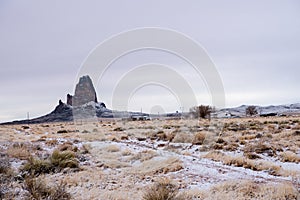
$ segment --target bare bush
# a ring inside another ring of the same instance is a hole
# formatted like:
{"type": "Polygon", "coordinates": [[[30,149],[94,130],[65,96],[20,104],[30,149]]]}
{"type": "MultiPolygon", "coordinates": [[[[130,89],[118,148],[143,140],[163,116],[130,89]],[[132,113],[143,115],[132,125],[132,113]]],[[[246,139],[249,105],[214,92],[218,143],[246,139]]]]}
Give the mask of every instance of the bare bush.
{"type": "Polygon", "coordinates": [[[213,108],[211,106],[207,105],[199,105],[201,106],[197,106],[190,108],[190,114],[195,118],[201,118],[205,119],[206,118],[210,119],[210,116],[213,111],[213,108]]]}
{"type": "Polygon", "coordinates": [[[258,112],[255,106],[249,106],[245,109],[247,110],[245,111],[247,116],[251,116],[259,114],[258,113],[258,112]]]}

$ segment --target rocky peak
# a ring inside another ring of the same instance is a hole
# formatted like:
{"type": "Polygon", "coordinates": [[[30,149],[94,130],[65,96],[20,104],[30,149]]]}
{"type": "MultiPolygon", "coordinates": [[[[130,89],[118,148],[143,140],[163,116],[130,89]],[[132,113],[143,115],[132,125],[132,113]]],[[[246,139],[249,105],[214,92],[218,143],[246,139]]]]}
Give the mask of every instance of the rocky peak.
{"type": "Polygon", "coordinates": [[[87,103],[92,101],[97,103],[97,97],[96,92],[91,79],[87,74],[86,76],[84,76],[79,79],[79,83],[76,85],[75,92],[74,96],[68,94],[67,99],[67,104],[75,106],[80,106],[87,103]]]}

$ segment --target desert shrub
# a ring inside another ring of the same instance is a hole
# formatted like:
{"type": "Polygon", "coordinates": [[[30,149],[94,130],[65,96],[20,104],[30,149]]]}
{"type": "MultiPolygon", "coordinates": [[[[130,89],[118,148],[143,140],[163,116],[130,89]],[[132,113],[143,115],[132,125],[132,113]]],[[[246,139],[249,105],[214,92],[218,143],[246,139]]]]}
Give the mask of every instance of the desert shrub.
{"type": "Polygon", "coordinates": [[[270,163],[271,162],[261,160],[257,161],[251,160],[247,158],[240,156],[233,156],[227,155],[219,151],[214,151],[210,152],[202,157],[207,158],[215,161],[219,161],[226,165],[230,165],[238,167],[242,167],[250,169],[256,171],[265,171],[272,175],[281,175],[286,176],[285,172],[280,166],[270,163]]]}
{"type": "Polygon", "coordinates": [[[122,140],[128,140],[129,139],[128,135],[121,135],[120,138],[122,140]]]}
{"type": "Polygon", "coordinates": [[[195,134],[193,139],[192,144],[197,145],[202,145],[205,139],[206,135],[204,133],[200,132],[195,134]]]}
{"type": "Polygon", "coordinates": [[[297,190],[292,184],[288,183],[263,183],[250,180],[231,180],[229,181],[221,182],[210,188],[204,195],[204,199],[222,199],[226,200],[231,199],[242,200],[259,199],[264,200],[275,199],[279,200],[284,199],[291,199],[295,200],[300,198],[299,192],[297,190]]]}
{"type": "Polygon", "coordinates": [[[23,143],[14,143],[12,146],[7,149],[7,154],[11,157],[17,158],[23,160],[24,160],[28,159],[31,155],[29,151],[29,146],[27,144],[23,143]]]}
{"type": "Polygon", "coordinates": [[[64,133],[68,133],[68,131],[63,129],[64,130],[58,130],[57,133],[60,134],[64,133]]]}
{"type": "Polygon", "coordinates": [[[38,159],[31,157],[29,158],[25,164],[21,169],[22,173],[23,172],[24,176],[32,175],[33,176],[38,176],[41,174],[50,173],[62,170],[64,168],[68,168],[66,167],[73,168],[78,168],[79,166],[78,160],[76,158],[74,152],[68,151],[61,152],[55,149],[49,159],[46,160],[38,159]]]}
{"type": "Polygon", "coordinates": [[[163,129],[171,129],[173,127],[170,125],[163,125],[163,129]]]}
{"type": "Polygon", "coordinates": [[[179,195],[179,191],[177,186],[169,181],[168,179],[164,179],[156,183],[146,190],[143,196],[143,199],[146,200],[184,200],[185,198],[179,195]]]}
{"type": "Polygon", "coordinates": [[[40,200],[38,199],[56,200],[58,199],[63,200],[67,200],[71,199],[71,195],[66,191],[66,184],[62,182],[60,182],[60,184],[55,185],[51,187],[47,185],[44,181],[39,178],[37,178],[27,177],[24,182],[24,189],[28,190],[29,195],[28,195],[27,199],[33,199],[40,200]]]}
{"type": "Polygon", "coordinates": [[[6,157],[2,157],[4,158],[0,158],[0,199],[12,199],[14,198],[9,198],[10,194],[11,194],[10,189],[10,184],[12,180],[14,177],[14,172],[12,168],[8,158],[6,157]]]}
{"type": "Polygon", "coordinates": [[[54,150],[50,158],[50,161],[53,166],[59,169],[68,168],[66,167],[73,168],[78,168],[79,166],[79,164],[76,158],[75,153],[71,151],[67,151],[61,152],[57,150],[54,150]]]}
{"type": "Polygon", "coordinates": [[[56,139],[50,139],[52,140],[48,140],[44,143],[50,146],[54,146],[58,144],[58,140],[56,139]]]}
{"type": "Polygon", "coordinates": [[[238,143],[228,143],[224,148],[225,150],[230,151],[236,151],[238,149],[239,145],[238,143]]]}
{"type": "Polygon", "coordinates": [[[292,162],[299,163],[300,161],[300,156],[299,156],[296,154],[290,151],[288,151],[280,153],[280,157],[281,161],[286,162],[292,162]]]}
{"type": "Polygon", "coordinates": [[[209,118],[210,120],[210,116],[213,111],[213,108],[211,106],[205,105],[199,105],[201,106],[197,106],[190,108],[190,114],[195,118],[204,118],[202,119],[209,118]]]}
{"type": "Polygon", "coordinates": [[[64,143],[59,146],[58,149],[60,151],[70,151],[77,152],[78,150],[79,149],[75,146],[74,146],[72,142],[67,141],[67,142],[64,143]]]}
{"type": "Polygon", "coordinates": [[[271,146],[262,142],[259,142],[251,145],[247,145],[244,149],[245,153],[252,152],[257,152],[255,153],[261,154],[265,153],[269,156],[273,156],[276,155],[276,150],[271,146]]]}
{"type": "Polygon", "coordinates": [[[116,127],[118,128],[114,128],[113,131],[123,131],[125,130],[121,127],[116,127]]]}
{"type": "Polygon", "coordinates": [[[177,133],[173,140],[172,141],[172,142],[177,143],[192,143],[193,139],[193,135],[192,134],[183,132],[178,132],[180,133],[177,133]]]}
{"type": "Polygon", "coordinates": [[[245,111],[247,116],[251,116],[256,115],[258,114],[257,110],[255,106],[248,106],[245,111]]]}
{"type": "Polygon", "coordinates": [[[166,137],[166,141],[172,142],[176,135],[176,132],[174,131],[172,132],[167,134],[166,137]]]}
{"type": "Polygon", "coordinates": [[[37,176],[44,173],[49,173],[54,171],[54,169],[50,162],[48,160],[44,160],[36,159],[32,157],[30,157],[25,164],[21,169],[22,172],[26,174],[24,175],[33,175],[37,176]]]}
{"type": "Polygon", "coordinates": [[[249,153],[245,153],[244,156],[249,159],[260,159],[261,158],[258,154],[251,152],[247,152],[249,153]]]}
{"type": "Polygon", "coordinates": [[[0,174],[6,174],[10,171],[11,167],[9,160],[7,157],[3,157],[5,158],[0,158],[0,174]]]}
{"type": "Polygon", "coordinates": [[[157,135],[158,139],[161,140],[166,141],[168,137],[167,137],[166,133],[162,132],[158,132],[157,135]]]}
{"type": "Polygon", "coordinates": [[[152,150],[144,150],[142,151],[137,153],[131,157],[131,160],[140,160],[141,162],[145,162],[143,161],[149,160],[157,156],[158,156],[157,152],[152,150]]]}
{"type": "Polygon", "coordinates": [[[21,127],[24,129],[30,129],[30,127],[29,126],[25,126],[25,125],[21,127]]]}
{"type": "Polygon", "coordinates": [[[298,130],[294,132],[293,135],[294,136],[300,136],[300,131],[298,130]]]}
{"type": "Polygon", "coordinates": [[[122,156],[128,156],[132,155],[132,153],[130,149],[128,147],[126,150],[125,148],[122,152],[122,156]]]}

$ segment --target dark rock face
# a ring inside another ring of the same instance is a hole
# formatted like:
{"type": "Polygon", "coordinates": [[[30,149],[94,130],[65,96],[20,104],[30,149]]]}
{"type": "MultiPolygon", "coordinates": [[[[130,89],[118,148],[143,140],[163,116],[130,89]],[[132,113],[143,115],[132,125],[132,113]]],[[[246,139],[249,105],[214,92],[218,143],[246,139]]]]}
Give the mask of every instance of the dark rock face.
{"type": "Polygon", "coordinates": [[[69,94],[67,94],[67,105],[71,105],[72,107],[73,97],[73,96],[69,94]]]}
{"type": "Polygon", "coordinates": [[[89,76],[84,76],[82,77],[81,77],[78,84],[76,85],[75,94],[72,98],[72,105],[75,106],[80,106],[92,101],[97,103],[97,99],[96,92],[91,79],[89,76]]]}

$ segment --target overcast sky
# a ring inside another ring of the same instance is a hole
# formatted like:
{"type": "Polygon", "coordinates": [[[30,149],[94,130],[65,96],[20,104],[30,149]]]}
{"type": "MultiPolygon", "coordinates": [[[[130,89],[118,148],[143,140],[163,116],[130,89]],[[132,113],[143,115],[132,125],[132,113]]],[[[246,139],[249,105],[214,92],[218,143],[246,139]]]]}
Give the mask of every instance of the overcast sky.
{"type": "MultiPolygon", "coordinates": [[[[163,1],[157,0],[142,1],[138,0],[116,1],[66,1],[56,0],[46,1],[0,0],[0,122],[26,118],[26,113],[30,112],[31,117],[41,116],[53,110],[59,99],[65,101],[67,93],[74,93],[77,74],[83,61],[95,47],[109,37],[120,32],[141,27],[158,27],[176,30],[192,38],[204,47],[215,64],[222,79],[226,97],[226,106],[230,107],[245,104],[258,104],[262,105],[295,103],[300,101],[299,93],[300,89],[300,2],[296,0],[279,0],[219,1],[209,0],[205,1],[197,0],[183,1],[167,0],[163,1]]],[[[101,80],[94,80],[98,95],[98,99],[110,106],[109,100],[112,88],[109,77],[122,75],[122,66],[131,66],[151,62],[162,62],[172,66],[183,74],[195,92],[199,103],[211,103],[205,84],[194,78],[188,67],[178,59],[161,52],[143,51],[119,60],[112,67],[109,74],[101,80]]],[[[168,113],[179,109],[178,103],[172,94],[156,85],[142,88],[135,93],[130,101],[129,109],[138,111],[142,106],[144,111],[150,112],[152,108],[161,107],[168,113]]]]}

